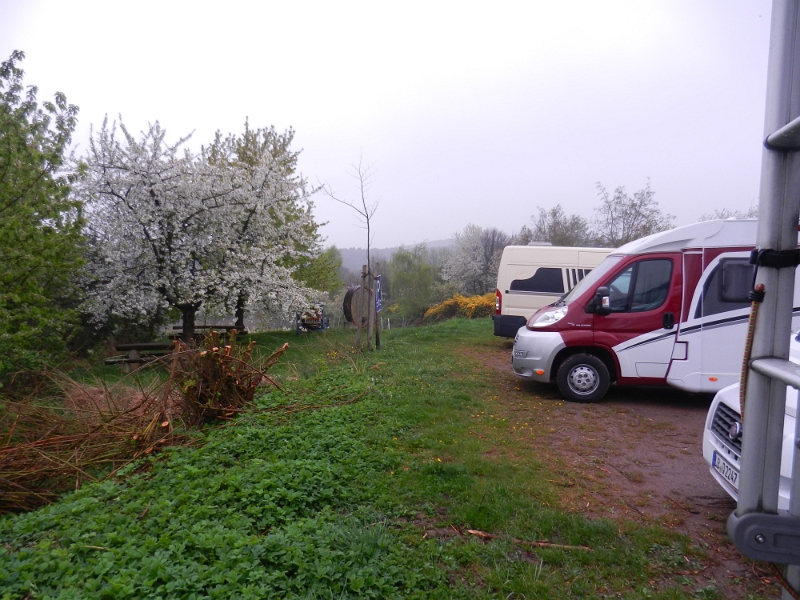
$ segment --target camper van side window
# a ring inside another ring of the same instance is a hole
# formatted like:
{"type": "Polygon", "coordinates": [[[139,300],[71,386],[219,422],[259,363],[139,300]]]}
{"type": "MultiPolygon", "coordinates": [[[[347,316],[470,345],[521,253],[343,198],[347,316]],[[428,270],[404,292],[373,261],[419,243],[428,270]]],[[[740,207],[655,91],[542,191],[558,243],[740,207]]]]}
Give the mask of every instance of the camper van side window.
{"type": "Polygon", "coordinates": [[[613,312],[642,312],[656,309],[663,304],[667,297],[672,273],[672,261],[668,259],[657,259],[653,260],[643,260],[633,264],[623,271],[612,281],[608,284],[610,297],[610,307],[613,312]]]}
{"type": "Polygon", "coordinates": [[[642,312],[656,309],[662,305],[667,298],[672,272],[672,261],[667,259],[647,260],[639,262],[632,298],[631,312],[642,312]]]}
{"type": "Polygon", "coordinates": [[[565,290],[561,268],[546,268],[542,267],[537,270],[532,277],[527,279],[513,280],[510,285],[510,291],[529,292],[539,292],[563,294],[565,290]]]}
{"type": "Polygon", "coordinates": [[[695,317],[706,316],[747,307],[750,305],[748,294],[752,285],[753,277],[753,265],[749,264],[748,258],[737,258],[723,259],[714,269],[704,285],[702,297],[696,311],[695,317]]]}

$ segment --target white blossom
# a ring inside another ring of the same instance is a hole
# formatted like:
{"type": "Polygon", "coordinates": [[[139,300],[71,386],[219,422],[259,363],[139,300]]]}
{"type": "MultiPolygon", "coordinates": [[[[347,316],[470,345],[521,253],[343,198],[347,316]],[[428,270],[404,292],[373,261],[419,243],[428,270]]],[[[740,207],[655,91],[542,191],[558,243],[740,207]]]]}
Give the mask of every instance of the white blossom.
{"type": "Polygon", "coordinates": [[[473,224],[468,224],[463,231],[454,234],[452,251],[445,262],[442,273],[442,278],[446,281],[457,283],[464,292],[472,294],[483,294],[493,291],[495,287],[500,258],[504,247],[508,240],[508,236],[495,229],[485,229],[473,224]]]}
{"type": "Polygon", "coordinates": [[[185,319],[205,303],[231,307],[239,295],[285,313],[307,305],[310,293],[291,278],[290,258],[303,248],[314,249],[315,240],[307,228],[312,218],[304,181],[293,172],[297,154],[289,151],[290,132],[283,147],[248,165],[236,160],[232,147],[224,143],[196,155],[182,147],[188,138],[169,145],[158,121],[136,140],[121,123],[109,125],[106,119],[100,131],[91,135],[86,174],[75,188],[86,204],[89,225],[88,238],[94,242],[91,264],[97,281],[90,291],[88,303],[91,312],[99,316],[111,314],[135,318],[153,313],[160,305],[180,308],[185,319]]]}

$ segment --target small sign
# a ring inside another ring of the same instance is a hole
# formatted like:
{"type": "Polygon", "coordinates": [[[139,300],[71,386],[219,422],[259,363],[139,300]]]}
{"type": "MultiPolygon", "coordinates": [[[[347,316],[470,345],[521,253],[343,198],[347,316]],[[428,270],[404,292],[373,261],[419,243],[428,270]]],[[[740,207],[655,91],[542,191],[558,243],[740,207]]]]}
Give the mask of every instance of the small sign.
{"type": "Polygon", "coordinates": [[[381,286],[381,274],[376,277],[376,288],[375,298],[376,308],[376,312],[380,312],[382,309],[381,286]]]}

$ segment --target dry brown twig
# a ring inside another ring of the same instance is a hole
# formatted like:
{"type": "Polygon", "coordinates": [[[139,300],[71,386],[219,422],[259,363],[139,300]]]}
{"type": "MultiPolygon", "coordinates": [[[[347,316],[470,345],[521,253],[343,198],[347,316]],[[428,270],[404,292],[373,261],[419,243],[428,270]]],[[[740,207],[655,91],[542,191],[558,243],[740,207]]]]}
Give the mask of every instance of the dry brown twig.
{"type": "MultiPolygon", "coordinates": [[[[511,538],[509,540],[516,544],[529,546],[533,547],[552,548],[571,550],[579,550],[593,552],[592,548],[585,546],[578,546],[553,543],[545,541],[528,541],[511,538]]],[[[474,535],[482,539],[504,539],[503,537],[478,530],[467,529],[467,533],[474,535]]]]}

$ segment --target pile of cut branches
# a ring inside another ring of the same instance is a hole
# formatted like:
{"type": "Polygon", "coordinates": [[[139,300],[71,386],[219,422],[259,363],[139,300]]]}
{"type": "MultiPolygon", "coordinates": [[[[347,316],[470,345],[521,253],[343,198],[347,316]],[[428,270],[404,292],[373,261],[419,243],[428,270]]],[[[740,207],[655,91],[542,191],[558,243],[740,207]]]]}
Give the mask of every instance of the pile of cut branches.
{"type": "Polygon", "coordinates": [[[186,443],[188,430],[219,419],[229,418],[252,402],[258,387],[264,383],[277,384],[265,373],[289,347],[287,343],[257,365],[252,365],[254,342],[243,348],[237,348],[234,334],[224,346],[220,334],[212,331],[201,349],[178,344],[170,355],[143,367],[113,386],[83,384],[62,375],[53,375],[60,393],[54,397],[33,396],[17,400],[0,399],[0,514],[34,509],[55,500],[64,492],[113,473],[134,459],[168,445],[186,443]],[[141,385],[138,375],[159,365],[166,368],[166,375],[152,378],[153,384],[141,385]]]}
{"type": "Polygon", "coordinates": [[[257,388],[264,383],[280,387],[265,371],[274,365],[288,348],[288,342],[257,365],[253,364],[254,340],[244,347],[236,345],[236,331],[231,329],[227,343],[218,331],[212,330],[203,342],[203,347],[197,351],[192,351],[181,342],[173,355],[167,387],[180,389],[180,394],[174,394],[182,399],[182,414],[190,426],[196,427],[214,420],[229,418],[253,401],[257,388]]]}
{"type": "Polygon", "coordinates": [[[80,487],[82,482],[95,480],[116,470],[131,460],[160,446],[177,443],[184,437],[177,434],[169,413],[170,400],[159,394],[157,389],[136,389],[123,384],[110,388],[81,384],[61,376],[62,397],[48,399],[46,404],[39,398],[30,398],[18,401],[4,401],[0,406],[2,413],[0,432],[5,443],[0,449],[0,514],[32,509],[52,501],[68,489],[80,487]]]}

